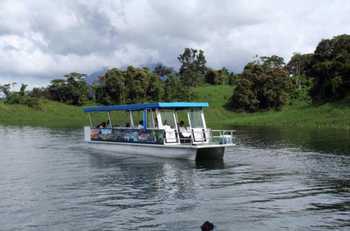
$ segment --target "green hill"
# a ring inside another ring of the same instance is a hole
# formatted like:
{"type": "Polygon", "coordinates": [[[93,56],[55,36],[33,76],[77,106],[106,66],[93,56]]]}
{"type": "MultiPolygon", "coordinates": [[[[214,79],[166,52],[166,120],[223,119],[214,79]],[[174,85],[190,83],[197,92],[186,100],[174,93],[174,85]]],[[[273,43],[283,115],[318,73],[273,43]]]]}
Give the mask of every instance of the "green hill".
{"type": "Polygon", "coordinates": [[[207,119],[210,124],[216,127],[249,126],[297,127],[320,128],[329,128],[350,129],[350,101],[349,99],[336,103],[327,103],[322,105],[316,106],[311,105],[305,102],[299,102],[286,106],[280,111],[274,111],[251,113],[238,113],[229,111],[223,108],[224,105],[232,94],[232,87],[228,86],[208,86],[196,88],[195,92],[196,97],[200,100],[208,100],[210,107],[207,112],[207,119]]]}
{"type": "MultiPolygon", "coordinates": [[[[300,102],[298,104],[285,106],[282,111],[275,111],[252,113],[237,113],[226,110],[224,105],[232,94],[232,87],[226,85],[222,86],[206,86],[196,88],[194,92],[195,96],[195,101],[209,101],[209,107],[206,111],[206,118],[209,126],[215,128],[231,128],[235,126],[272,126],[276,127],[281,126],[286,127],[333,128],[350,129],[350,108],[349,100],[334,104],[324,104],[320,106],[313,106],[306,103],[300,102]]],[[[88,124],[88,118],[86,114],[82,112],[82,108],[52,101],[42,100],[40,110],[21,105],[7,105],[0,101],[0,124],[4,125],[35,126],[39,126],[57,128],[77,128],[88,124]]],[[[101,114],[94,120],[99,121],[106,120],[106,116],[101,114]]]]}
{"type": "Polygon", "coordinates": [[[63,127],[67,128],[72,127],[79,127],[87,123],[87,117],[82,111],[80,107],[72,106],[57,102],[45,100],[41,100],[41,109],[35,109],[22,105],[10,105],[0,102],[0,124],[5,125],[18,125],[22,126],[27,125],[32,126],[55,127],[63,127]]]}

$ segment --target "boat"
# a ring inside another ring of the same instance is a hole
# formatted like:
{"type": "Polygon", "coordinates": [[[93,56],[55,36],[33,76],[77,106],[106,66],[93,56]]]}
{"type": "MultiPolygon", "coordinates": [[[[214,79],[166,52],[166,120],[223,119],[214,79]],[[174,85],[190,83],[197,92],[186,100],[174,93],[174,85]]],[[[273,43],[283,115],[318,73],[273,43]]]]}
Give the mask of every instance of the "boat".
{"type": "Polygon", "coordinates": [[[84,141],[93,147],[109,151],[112,153],[119,153],[137,155],[145,155],[168,158],[199,160],[223,160],[225,150],[229,147],[235,146],[233,139],[233,130],[214,130],[207,128],[203,109],[210,105],[206,102],[158,102],[156,103],[150,103],[119,105],[95,106],[86,107],[82,110],[89,115],[90,126],[84,126],[84,141]],[[107,113],[106,122],[95,124],[92,115],[96,113],[107,113]],[[116,111],[124,116],[118,116],[117,121],[112,121],[111,113],[116,111]],[[139,123],[134,121],[139,117],[139,123]],[[123,124],[119,123],[124,118],[123,124]]]}

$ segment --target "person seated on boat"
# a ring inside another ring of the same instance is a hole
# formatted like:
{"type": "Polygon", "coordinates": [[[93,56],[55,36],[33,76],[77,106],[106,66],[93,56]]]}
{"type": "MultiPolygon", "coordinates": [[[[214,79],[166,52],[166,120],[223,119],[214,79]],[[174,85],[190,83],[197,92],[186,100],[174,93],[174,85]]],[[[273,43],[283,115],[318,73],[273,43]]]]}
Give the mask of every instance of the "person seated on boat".
{"type": "Polygon", "coordinates": [[[154,128],[158,128],[158,120],[159,119],[155,118],[154,123],[154,128]]]}
{"type": "Polygon", "coordinates": [[[183,139],[184,141],[188,140],[189,142],[191,135],[191,133],[190,132],[185,125],[184,121],[180,121],[179,126],[179,133],[180,139],[183,139]]]}
{"type": "Polygon", "coordinates": [[[167,129],[171,129],[171,127],[166,119],[163,124],[163,128],[167,130],[167,129]]]}
{"type": "Polygon", "coordinates": [[[139,129],[143,129],[144,128],[143,124],[143,120],[140,120],[137,128],[139,129]]]}
{"type": "Polygon", "coordinates": [[[98,128],[102,129],[100,128],[106,128],[106,122],[103,122],[99,124],[95,127],[98,128]]]}
{"type": "Polygon", "coordinates": [[[126,128],[130,128],[131,127],[129,122],[128,121],[125,125],[126,128]]]}

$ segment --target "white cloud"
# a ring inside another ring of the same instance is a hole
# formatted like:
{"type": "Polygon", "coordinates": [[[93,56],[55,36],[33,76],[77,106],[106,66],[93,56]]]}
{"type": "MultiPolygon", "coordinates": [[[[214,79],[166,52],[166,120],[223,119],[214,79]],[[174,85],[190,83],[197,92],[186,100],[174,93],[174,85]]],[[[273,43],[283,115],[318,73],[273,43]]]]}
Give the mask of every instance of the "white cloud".
{"type": "Polygon", "coordinates": [[[88,73],[105,66],[143,65],[149,63],[161,62],[173,66],[178,66],[177,57],[185,47],[204,48],[209,66],[216,67],[226,66],[236,71],[240,71],[244,65],[256,55],[280,55],[287,59],[295,52],[312,52],[319,41],[323,38],[330,38],[337,34],[350,33],[350,5],[347,0],[291,1],[231,1],[227,0],[217,1],[190,0],[182,1],[130,0],[126,1],[106,0],[97,1],[71,0],[54,1],[34,0],[1,0],[0,8],[0,83],[13,79],[19,82],[28,82],[42,83],[71,71],[88,73]]]}

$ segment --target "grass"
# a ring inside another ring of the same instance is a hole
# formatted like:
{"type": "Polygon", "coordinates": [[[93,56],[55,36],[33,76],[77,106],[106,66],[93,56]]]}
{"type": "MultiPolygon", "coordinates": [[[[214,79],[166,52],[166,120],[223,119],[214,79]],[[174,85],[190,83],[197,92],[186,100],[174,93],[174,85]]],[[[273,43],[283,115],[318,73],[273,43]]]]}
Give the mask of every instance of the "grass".
{"type": "Polygon", "coordinates": [[[27,125],[32,126],[55,127],[63,127],[67,128],[72,127],[80,127],[84,124],[86,124],[87,116],[82,112],[81,108],[60,103],[52,101],[44,100],[40,102],[41,106],[41,109],[35,109],[22,105],[10,105],[0,102],[0,124],[7,125],[17,125],[22,126],[27,125]]]}
{"type": "Polygon", "coordinates": [[[197,100],[207,100],[210,106],[206,113],[206,117],[209,125],[216,127],[252,126],[286,127],[317,128],[327,128],[350,129],[350,103],[348,99],[337,103],[328,103],[317,106],[311,105],[305,102],[297,102],[292,105],[287,105],[280,111],[274,111],[251,113],[242,113],[232,112],[225,109],[224,105],[232,94],[232,88],[229,86],[208,86],[197,88],[195,92],[197,100]]]}
{"type": "MultiPolygon", "coordinates": [[[[258,126],[281,127],[321,128],[350,129],[350,102],[345,100],[336,104],[329,103],[318,106],[314,106],[301,102],[291,105],[286,106],[280,111],[275,111],[252,113],[237,113],[225,109],[224,105],[232,94],[232,86],[203,86],[195,89],[195,101],[209,101],[209,107],[206,111],[206,119],[209,127],[218,128],[241,126],[258,126]]],[[[42,109],[38,110],[21,105],[7,105],[0,101],[0,124],[4,125],[35,126],[39,126],[55,128],[76,128],[81,127],[89,123],[87,115],[82,112],[82,107],[73,106],[46,100],[42,100],[41,105],[42,109]]],[[[95,113],[93,117],[94,121],[107,121],[105,113],[95,113]]],[[[112,122],[116,122],[118,117],[125,117],[128,115],[121,116],[116,113],[112,113],[112,122]]]]}

